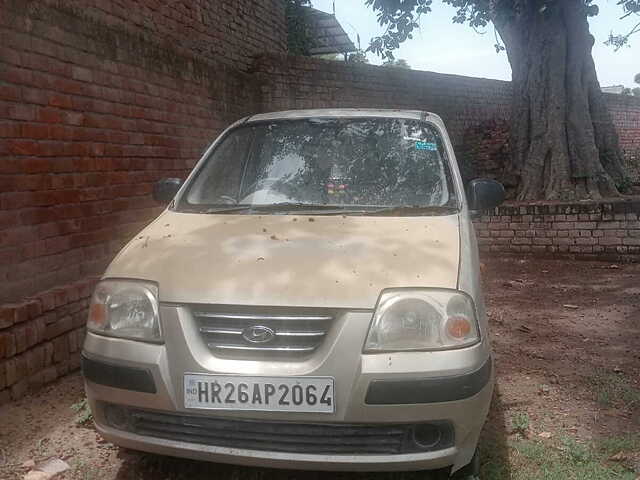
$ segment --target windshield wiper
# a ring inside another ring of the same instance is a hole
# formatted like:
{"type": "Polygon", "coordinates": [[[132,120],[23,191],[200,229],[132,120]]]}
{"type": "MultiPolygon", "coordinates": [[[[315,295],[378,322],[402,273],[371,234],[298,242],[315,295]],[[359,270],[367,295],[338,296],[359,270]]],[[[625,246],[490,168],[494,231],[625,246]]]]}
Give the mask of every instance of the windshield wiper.
{"type": "Polygon", "coordinates": [[[391,206],[368,210],[364,215],[386,215],[391,216],[395,215],[406,216],[437,215],[449,215],[457,212],[457,208],[450,206],[419,206],[416,205],[412,206],[391,206]]]}
{"type": "Polygon", "coordinates": [[[200,213],[210,214],[227,213],[239,211],[249,210],[253,207],[250,205],[232,205],[230,206],[220,206],[210,207],[204,210],[200,213]]]}
{"type": "Polygon", "coordinates": [[[351,205],[321,204],[312,204],[288,202],[282,202],[269,205],[256,205],[252,207],[257,211],[268,211],[287,212],[292,211],[298,214],[329,215],[362,214],[369,213],[369,207],[365,206],[351,205]]]}
{"type": "Polygon", "coordinates": [[[202,213],[211,214],[220,214],[244,211],[259,212],[283,212],[281,211],[311,212],[322,211],[323,213],[329,211],[344,212],[341,206],[332,205],[310,204],[295,202],[281,202],[272,204],[259,204],[249,205],[245,204],[239,205],[228,205],[212,206],[202,211],[202,213]]]}

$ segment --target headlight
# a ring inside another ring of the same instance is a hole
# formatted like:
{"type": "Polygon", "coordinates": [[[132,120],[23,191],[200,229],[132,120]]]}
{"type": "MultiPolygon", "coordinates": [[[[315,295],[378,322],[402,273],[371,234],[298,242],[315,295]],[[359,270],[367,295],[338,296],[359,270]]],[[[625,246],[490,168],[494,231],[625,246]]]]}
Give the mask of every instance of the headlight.
{"type": "Polygon", "coordinates": [[[464,293],[452,290],[408,289],[389,289],[381,293],[365,345],[364,352],[427,350],[443,350],[460,348],[472,345],[480,341],[480,337],[474,304],[471,298],[464,293]]]}
{"type": "Polygon", "coordinates": [[[130,280],[106,280],[98,283],[91,300],[87,329],[93,333],[143,341],[158,342],[162,340],[159,321],[158,306],[158,285],[149,282],[130,280]]]}

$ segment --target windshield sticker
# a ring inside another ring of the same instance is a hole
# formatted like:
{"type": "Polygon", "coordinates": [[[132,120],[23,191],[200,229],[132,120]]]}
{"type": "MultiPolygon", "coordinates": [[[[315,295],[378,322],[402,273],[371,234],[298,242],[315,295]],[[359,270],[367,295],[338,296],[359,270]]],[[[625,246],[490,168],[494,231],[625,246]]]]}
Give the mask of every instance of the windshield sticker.
{"type": "Polygon", "coordinates": [[[436,144],[431,142],[417,141],[416,144],[416,149],[419,150],[437,151],[437,146],[436,144]]]}

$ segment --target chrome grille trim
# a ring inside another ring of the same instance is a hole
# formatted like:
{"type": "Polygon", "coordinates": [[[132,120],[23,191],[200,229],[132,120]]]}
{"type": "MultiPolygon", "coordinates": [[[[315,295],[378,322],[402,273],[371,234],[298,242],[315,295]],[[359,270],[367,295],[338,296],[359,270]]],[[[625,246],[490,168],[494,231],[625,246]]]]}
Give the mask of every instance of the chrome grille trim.
{"type": "Polygon", "coordinates": [[[316,347],[312,346],[306,347],[274,347],[254,346],[256,347],[248,346],[237,345],[215,344],[209,343],[208,346],[211,349],[235,350],[250,351],[260,351],[283,352],[309,352],[314,351],[316,347]]]}
{"type": "Polygon", "coordinates": [[[260,312],[247,312],[247,307],[237,307],[216,311],[214,306],[193,305],[190,310],[196,321],[199,332],[209,350],[225,355],[248,355],[262,353],[298,355],[308,354],[316,350],[327,336],[334,319],[334,313],[319,309],[301,308],[297,310],[271,307],[266,307],[260,312]],[[252,342],[252,327],[272,337],[265,340],[255,337],[252,342]]]}
{"type": "MultiPolygon", "coordinates": [[[[284,331],[278,330],[277,335],[280,336],[303,337],[317,337],[326,335],[326,332],[322,331],[310,331],[306,332],[302,331],[284,331]]],[[[238,335],[242,335],[243,331],[242,329],[230,329],[220,328],[204,327],[200,327],[200,333],[223,334],[238,335]]]]}
{"type": "Polygon", "coordinates": [[[249,320],[264,321],[272,320],[293,321],[326,321],[334,319],[330,316],[305,316],[301,315],[299,316],[277,315],[260,315],[238,314],[225,314],[205,312],[194,312],[194,315],[198,317],[202,317],[233,320],[249,320]]]}

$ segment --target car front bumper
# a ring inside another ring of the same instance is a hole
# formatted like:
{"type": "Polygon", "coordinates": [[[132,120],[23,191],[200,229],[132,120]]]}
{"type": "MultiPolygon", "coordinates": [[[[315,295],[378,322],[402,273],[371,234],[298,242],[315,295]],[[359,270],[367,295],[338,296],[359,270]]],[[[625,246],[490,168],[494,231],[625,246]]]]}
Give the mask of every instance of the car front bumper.
{"type": "Polygon", "coordinates": [[[83,353],[83,367],[87,394],[98,430],[105,439],[123,447],[165,455],[250,466],[312,470],[403,471],[438,469],[452,466],[454,472],[471,461],[490,405],[493,387],[493,371],[486,342],[458,351],[363,354],[354,345],[362,346],[371,317],[369,312],[356,312],[347,314],[313,357],[300,362],[246,361],[215,358],[194,331],[188,313],[179,307],[163,306],[161,314],[165,338],[170,339],[164,346],[87,334],[83,353]],[[444,422],[450,424],[453,432],[452,442],[436,450],[393,453],[351,453],[293,452],[212,444],[180,435],[172,438],[115,427],[105,414],[105,405],[115,405],[147,412],[197,418],[310,425],[351,425],[362,426],[409,425],[444,422]],[[204,411],[184,408],[183,377],[185,372],[208,374],[231,374],[285,376],[332,376],[335,380],[336,409],[334,413],[222,411],[204,411]]]}

